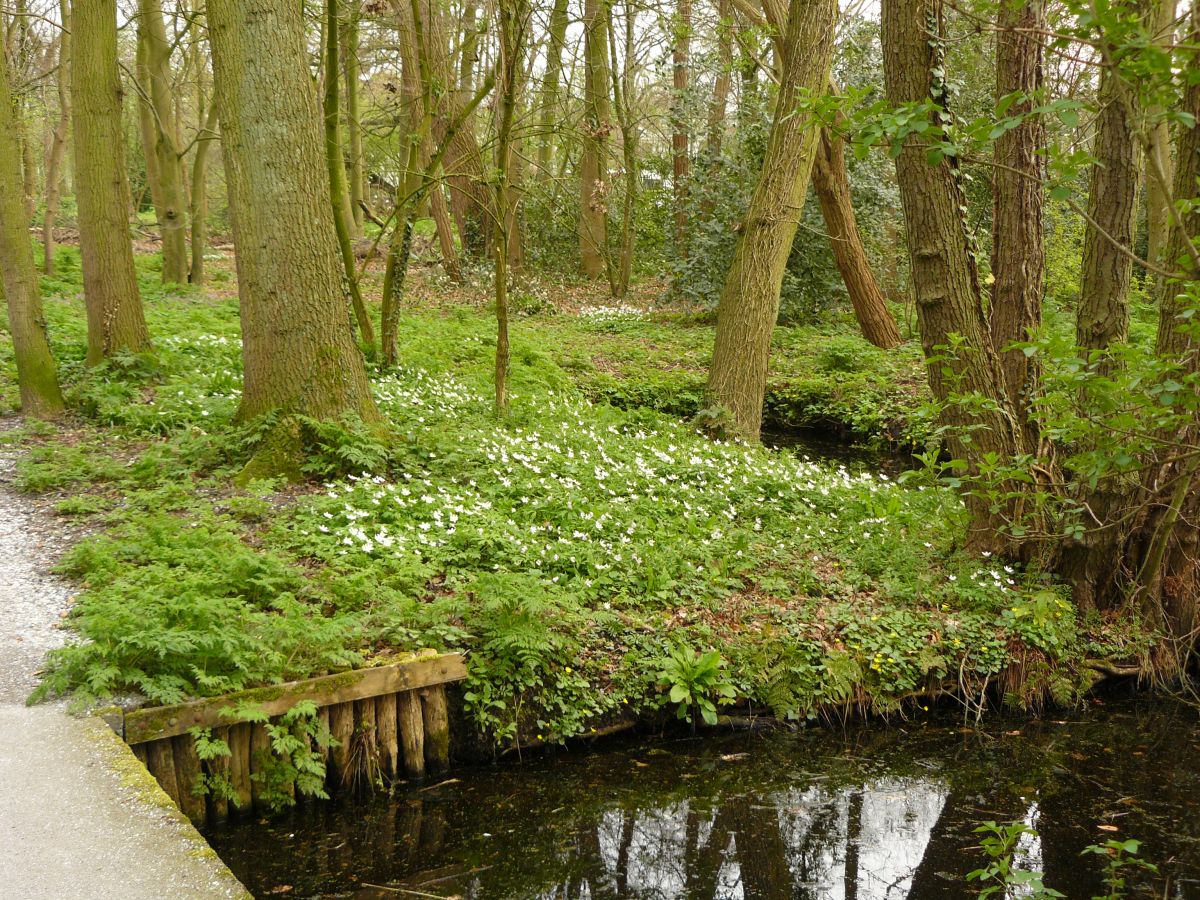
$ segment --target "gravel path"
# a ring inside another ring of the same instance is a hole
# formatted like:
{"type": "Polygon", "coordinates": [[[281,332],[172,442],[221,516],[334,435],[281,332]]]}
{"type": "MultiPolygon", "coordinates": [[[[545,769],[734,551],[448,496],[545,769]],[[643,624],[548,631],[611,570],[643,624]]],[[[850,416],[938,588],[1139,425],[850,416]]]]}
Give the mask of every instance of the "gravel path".
{"type": "Polygon", "coordinates": [[[70,717],[60,705],[24,706],[46,651],[63,643],[64,633],[57,628],[70,603],[71,589],[45,573],[67,544],[30,504],[11,491],[15,455],[0,450],[0,897],[30,900],[205,898],[246,897],[246,892],[118,738],[101,720],[70,717]]]}

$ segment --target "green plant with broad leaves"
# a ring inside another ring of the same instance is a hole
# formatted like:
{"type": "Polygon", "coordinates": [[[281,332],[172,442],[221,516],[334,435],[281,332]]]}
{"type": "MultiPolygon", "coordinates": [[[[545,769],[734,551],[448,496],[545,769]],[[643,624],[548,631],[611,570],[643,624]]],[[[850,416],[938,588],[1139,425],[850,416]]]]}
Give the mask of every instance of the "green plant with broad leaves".
{"type": "Polygon", "coordinates": [[[698,717],[710,725],[715,725],[718,719],[717,706],[732,700],[736,695],[736,687],[726,679],[724,669],[725,663],[718,651],[712,650],[698,654],[690,645],[674,648],[663,661],[658,677],[659,686],[669,690],[669,701],[677,705],[678,718],[690,721],[694,731],[698,717]]]}
{"type": "Polygon", "coordinates": [[[1018,864],[1018,855],[1022,838],[1032,839],[1037,837],[1037,830],[1022,822],[1000,824],[994,821],[987,821],[975,828],[973,832],[983,835],[980,840],[980,847],[988,858],[987,864],[971,872],[966,876],[968,881],[978,881],[982,886],[977,896],[985,898],[997,895],[1003,898],[1014,894],[1034,900],[1049,900],[1066,896],[1043,884],[1043,873],[1021,868],[1018,864]]]}

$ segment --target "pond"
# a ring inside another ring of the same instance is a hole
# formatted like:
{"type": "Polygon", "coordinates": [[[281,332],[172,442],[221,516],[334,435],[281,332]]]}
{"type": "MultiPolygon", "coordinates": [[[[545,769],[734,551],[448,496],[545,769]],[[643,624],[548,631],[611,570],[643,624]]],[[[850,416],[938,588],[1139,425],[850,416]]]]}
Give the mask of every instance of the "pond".
{"type": "Polygon", "coordinates": [[[1080,851],[1111,838],[1139,838],[1143,857],[1158,864],[1160,874],[1137,876],[1133,896],[1200,898],[1200,715],[1185,705],[1139,697],[1109,698],[1077,711],[1037,721],[995,716],[972,728],[950,709],[921,714],[927,718],[768,732],[614,740],[456,772],[453,778],[406,787],[392,797],[309,805],[274,821],[243,821],[210,831],[210,843],[255,896],[386,898],[407,897],[594,899],[605,898],[830,898],[834,900],[962,898],[976,895],[964,876],[984,862],[973,829],[981,820],[1025,821],[1039,836],[1021,840],[1018,857],[1069,898],[1089,898],[1103,890],[1101,858],[1080,851]]]}

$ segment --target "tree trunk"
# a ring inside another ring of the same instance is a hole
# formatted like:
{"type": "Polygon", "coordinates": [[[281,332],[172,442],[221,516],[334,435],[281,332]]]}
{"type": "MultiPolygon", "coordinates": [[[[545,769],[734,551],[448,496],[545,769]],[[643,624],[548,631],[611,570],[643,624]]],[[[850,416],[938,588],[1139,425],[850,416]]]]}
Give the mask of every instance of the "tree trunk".
{"type": "MultiPolygon", "coordinates": [[[[1159,264],[1169,238],[1170,214],[1168,190],[1172,177],[1172,162],[1170,148],[1170,128],[1163,109],[1155,107],[1149,110],[1149,138],[1147,152],[1146,210],[1147,220],[1147,259],[1152,263],[1159,264]]],[[[1165,45],[1173,40],[1177,6],[1176,0],[1155,0],[1153,8],[1152,34],[1156,41],[1165,45]]]]}
{"type": "MultiPolygon", "coordinates": [[[[449,174],[450,206],[459,231],[463,254],[481,257],[485,252],[491,231],[488,192],[483,185],[485,180],[483,158],[476,136],[474,118],[471,114],[453,135],[446,153],[444,169],[449,174]]],[[[474,0],[467,0],[463,12],[463,39],[460,52],[457,93],[447,91],[437,111],[434,132],[435,138],[444,139],[447,125],[469,103],[474,91],[475,69],[478,62],[478,35],[476,21],[477,14],[474,0]]],[[[450,83],[451,73],[448,60],[440,58],[446,53],[445,47],[438,47],[439,60],[431,60],[431,68],[450,83]]]]}
{"type": "Polygon", "coordinates": [[[207,166],[211,144],[218,139],[214,133],[218,125],[218,108],[214,102],[201,122],[204,133],[199,137],[192,166],[192,184],[190,202],[190,220],[192,225],[191,242],[191,264],[189,274],[190,283],[198,285],[204,283],[206,277],[204,255],[207,248],[208,219],[207,166]]]}
{"type": "Polygon", "coordinates": [[[239,416],[243,421],[277,410],[286,416],[274,439],[262,447],[244,474],[297,476],[298,428],[286,418],[295,414],[330,420],[351,414],[372,422],[378,419],[360,352],[354,342],[320,136],[321,120],[308,71],[301,6],[287,0],[208,0],[208,13],[216,94],[235,242],[243,340],[244,384],[239,416]]]}
{"type": "Polygon", "coordinates": [[[1000,3],[996,51],[996,102],[1018,91],[1025,97],[1008,106],[1007,115],[1023,117],[1021,124],[1002,133],[994,146],[993,199],[993,240],[991,268],[994,279],[990,310],[991,342],[1000,356],[1008,401],[1023,431],[1026,444],[1031,449],[1038,445],[1038,430],[1027,409],[1039,377],[1036,360],[1019,349],[1007,349],[1014,343],[1029,340],[1031,331],[1040,326],[1045,262],[1043,211],[1045,128],[1041,117],[1030,112],[1042,100],[1045,15],[1043,0],[1000,3]]]}
{"type": "Polygon", "coordinates": [[[582,274],[589,279],[599,279],[607,271],[607,138],[611,129],[609,92],[607,13],[604,7],[610,0],[585,0],[584,17],[584,45],[585,69],[584,114],[581,125],[583,149],[579,166],[580,192],[578,231],[582,274]]]}
{"type": "Polygon", "coordinates": [[[119,351],[141,352],[149,349],[150,341],[140,300],[128,224],[129,192],[124,161],[124,138],[121,121],[122,94],[117,62],[116,0],[88,0],[73,9],[74,60],[71,71],[75,177],[84,288],[88,322],[88,364],[93,365],[119,351]]]}
{"type": "Polygon", "coordinates": [[[549,23],[549,31],[546,48],[546,61],[540,93],[540,116],[537,161],[537,181],[544,182],[550,179],[555,136],[557,132],[556,123],[559,115],[558,93],[562,70],[562,60],[569,20],[568,13],[568,0],[554,0],[549,23]]]}
{"type": "Polygon", "coordinates": [[[350,0],[343,27],[342,51],[344,58],[344,70],[346,101],[345,119],[348,136],[349,163],[348,168],[348,189],[354,236],[362,236],[364,217],[363,205],[365,201],[364,186],[365,178],[359,93],[360,67],[359,25],[360,9],[356,0],[350,0]]]}
{"type": "Polygon", "coordinates": [[[836,0],[792,0],[781,57],[782,72],[773,124],[758,183],[752,196],[718,306],[715,342],[707,389],[711,402],[731,415],[733,428],[746,439],[757,440],[760,432],[771,338],[778,314],[780,288],[807,191],[819,133],[810,114],[796,110],[803,95],[823,92],[828,82],[837,15],[836,0]]]}
{"type": "Polygon", "coordinates": [[[636,238],[636,206],[639,182],[638,147],[638,130],[633,118],[633,101],[635,53],[635,14],[627,0],[625,6],[623,65],[619,70],[620,61],[610,15],[609,29],[610,41],[610,61],[615,111],[621,131],[624,175],[625,179],[619,249],[619,260],[616,279],[612,287],[613,296],[619,299],[627,295],[631,280],[636,238]]]}
{"type": "Polygon", "coordinates": [[[687,105],[690,76],[690,51],[692,24],[692,0],[678,0],[676,18],[673,24],[673,84],[671,114],[672,138],[672,159],[674,214],[674,236],[677,255],[684,260],[688,255],[688,222],[689,134],[687,118],[687,105]]]}
{"type": "Polygon", "coordinates": [[[900,343],[899,330],[871,269],[859,232],[851,198],[849,180],[846,172],[842,137],[823,127],[811,178],[830,239],[835,263],[844,282],[863,336],[874,345],[888,350],[900,343]]]}
{"type": "Polygon", "coordinates": [[[13,121],[13,107],[4,48],[0,46],[0,276],[6,302],[21,397],[21,410],[27,416],[45,418],[56,416],[63,411],[64,405],[57,378],[55,363],[49,347],[28,228],[29,221],[23,203],[21,150],[13,121]]]}
{"type": "Polygon", "coordinates": [[[733,60],[732,42],[734,28],[732,0],[719,0],[718,49],[718,65],[707,122],[706,150],[711,162],[719,158],[722,148],[728,99],[732,84],[733,60]]]}
{"type": "Polygon", "coordinates": [[[159,0],[139,0],[139,45],[144,46],[145,78],[142,83],[149,96],[151,127],[145,137],[151,140],[145,147],[149,171],[149,157],[154,155],[158,186],[155,204],[162,243],[162,283],[186,283],[188,279],[189,254],[186,229],[183,161],[175,140],[176,124],[171,69],[171,45],[167,37],[159,0]]]}
{"type": "Polygon", "coordinates": [[[60,21],[65,25],[59,37],[58,68],[56,80],[59,109],[59,118],[53,133],[46,163],[45,209],[43,219],[43,271],[48,276],[54,276],[55,241],[54,230],[61,203],[63,172],[68,137],[71,126],[70,79],[71,56],[70,7],[68,0],[60,0],[59,5],[60,21]]]}
{"type": "Polygon", "coordinates": [[[339,28],[338,0],[326,0],[326,51],[323,107],[325,156],[328,185],[327,193],[331,207],[337,243],[342,261],[344,283],[363,341],[369,348],[375,345],[374,330],[359,288],[355,258],[350,233],[352,219],[347,215],[345,173],[339,125],[339,28]]]}

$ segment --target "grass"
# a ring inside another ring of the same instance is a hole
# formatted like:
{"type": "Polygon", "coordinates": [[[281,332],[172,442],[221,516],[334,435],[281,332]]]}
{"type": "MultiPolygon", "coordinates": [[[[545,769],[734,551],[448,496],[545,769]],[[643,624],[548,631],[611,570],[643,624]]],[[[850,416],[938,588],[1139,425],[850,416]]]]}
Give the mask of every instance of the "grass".
{"type": "MultiPolygon", "coordinates": [[[[494,326],[480,297],[427,282],[401,317],[399,370],[374,377],[375,394],[389,424],[386,436],[349,422],[308,426],[311,483],[295,486],[260,481],[237,491],[230,480],[253,445],[256,425],[234,426],[241,370],[237,311],[227,274],[206,291],[159,289],[152,257],[138,260],[155,355],[119,359],[91,372],[82,367],[84,332],[76,256],[67,248],[56,282],[46,283],[47,319],[76,417],[58,427],[29,423],[5,437],[22,448],[19,483],[92,532],[66,555],[60,568],[82,587],[70,621],[84,640],[52,655],[42,691],[89,699],[132,690],[162,703],[358,666],[389,652],[427,647],[468,651],[467,708],[478,728],[497,742],[560,740],[622,718],[672,713],[671,694],[696,702],[705,685],[683,684],[669,661],[716,649],[719,661],[705,684],[731,686],[739,704],[796,720],[845,703],[892,711],[953,683],[974,686],[1002,677],[1014,703],[1069,699],[1091,682],[1084,658],[1135,656],[1146,640],[1132,625],[1080,620],[1055,584],[962,550],[963,510],[955,496],[933,484],[896,482],[785,453],[704,438],[683,419],[702,373],[712,328],[687,313],[587,307],[587,292],[570,285],[556,303],[534,295],[513,331],[512,413],[498,423],[489,408],[494,326]]],[[[779,332],[773,395],[811,398],[802,406],[861,435],[881,434],[893,422],[920,422],[915,349],[883,355],[838,321],[779,332]]],[[[0,350],[5,405],[16,402],[8,347],[0,350]]]]}

